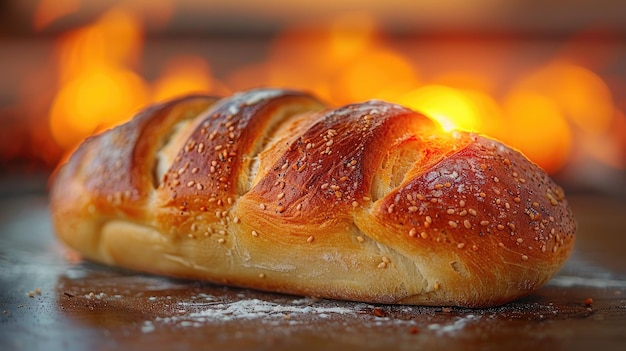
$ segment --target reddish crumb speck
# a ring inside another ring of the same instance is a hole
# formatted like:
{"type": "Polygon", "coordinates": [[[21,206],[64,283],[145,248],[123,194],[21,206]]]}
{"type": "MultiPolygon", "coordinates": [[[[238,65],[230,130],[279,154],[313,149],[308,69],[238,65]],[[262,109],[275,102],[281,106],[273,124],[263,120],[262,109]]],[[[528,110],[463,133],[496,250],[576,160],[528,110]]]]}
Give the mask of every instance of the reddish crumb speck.
{"type": "Polygon", "coordinates": [[[386,315],[385,311],[378,307],[375,307],[372,311],[373,314],[378,317],[385,317],[386,315]]]}
{"type": "Polygon", "coordinates": [[[587,306],[591,306],[593,303],[594,302],[592,298],[588,297],[590,298],[586,298],[584,301],[584,304],[587,306]]]}

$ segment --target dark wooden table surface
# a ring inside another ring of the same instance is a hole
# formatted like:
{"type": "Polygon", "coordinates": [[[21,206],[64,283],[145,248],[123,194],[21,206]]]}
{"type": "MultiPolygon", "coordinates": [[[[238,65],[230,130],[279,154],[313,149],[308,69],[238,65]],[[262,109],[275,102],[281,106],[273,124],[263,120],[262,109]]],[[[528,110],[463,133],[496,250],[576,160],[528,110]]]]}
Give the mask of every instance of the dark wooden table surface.
{"type": "Polygon", "coordinates": [[[497,308],[479,309],[391,306],[321,300],[303,297],[278,295],[139,274],[85,262],[55,240],[50,224],[46,197],[43,193],[11,194],[0,199],[0,350],[50,350],[205,349],[228,350],[334,349],[341,350],[390,349],[573,350],[626,350],[626,203],[603,196],[576,194],[569,196],[579,223],[577,246],[571,260],[552,281],[529,297],[497,308]],[[589,297],[594,300],[589,306],[584,303],[589,297]]]}

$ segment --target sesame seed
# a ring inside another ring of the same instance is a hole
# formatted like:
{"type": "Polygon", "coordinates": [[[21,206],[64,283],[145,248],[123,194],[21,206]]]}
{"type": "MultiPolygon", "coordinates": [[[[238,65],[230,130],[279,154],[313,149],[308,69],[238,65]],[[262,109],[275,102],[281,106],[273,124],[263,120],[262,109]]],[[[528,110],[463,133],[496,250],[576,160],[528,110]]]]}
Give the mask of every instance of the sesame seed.
{"type": "Polygon", "coordinates": [[[479,196],[483,198],[486,197],[486,193],[482,192],[481,193],[480,191],[479,196]]]}
{"type": "Polygon", "coordinates": [[[455,210],[453,209],[448,209],[447,212],[447,214],[451,214],[450,215],[455,213],[455,210]]]}
{"type": "Polygon", "coordinates": [[[514,200],[514,202],[518,203],[521,202],[521,198],[517,197],[515,197],[514,200]]]}
{"type": "Polygon", "coordinates": [[[532,203],[533,207],[537,207],[535,208],[539,207],[539,203],[538,202],[534,202],[532,203]]]}
{"type": "Polygon", "coordinates": [[[203,190],[203,188],[204,188],[202,184],[198,183],[197,182],[196,187],[198,190],[203,190]]]}
{"type": "Polygon", "coordinates": [[[426,198],[421,194],[417,194],[416,196],[418,200],[422,201],[426,198]]]}
{"type": "Polygon", "coordinates": [[[465,247],[465,243],[459,243],[458,245],[457,243],[457,248],[459,249],[463,249],[465,247]]]}
{"type": "Polygon", "coordinates": [[[239,217],[235,216],[233,219],[233,222],[236,224],[240,222],[240,221],[239,217]]]}
{"type": "Polygon", "coordinates": [[[434,189],[439,189],[443,188],[443,185],[439,183],[434,186],[436,188],[434,189]]]}
{"type": "Polygon", "coordinates": [[[363,199],[365,201],[369,201],[372,199],[368,196],[364,196],[363,199]]]}
{"type": "Polygon", "coordinates": [[[494,182],[498,183],[499,182],[499,178],[497,177],[493,177],[494,182]]]}
{"type": "Polygon", "coordinates": [[[321,189],[323,190],[327,189],[329,185],[328,183],[325,183],[321,185],[321,189]]]}
{"type": "Polygon", "coordinates": [[[332,146],[334,142],[332,139],[330,140],[326,143],[326,146],[332,146]]]}
{"type": "Polygon", "coordinates": [[[396,204],[391,204],[388,208],[387,210],[389,214],[393,213],[393,212],[395,205],[396,204]]]}
{"type": "Polygon", "coordinates": [[[296,205],[296,210],[300,211],[302,207],[302,203],[298,203],[297,207],[296,205]]]}
{"type": "Polygon", "coordinates": [[[261,279],[264,279],[266,277],[264,273],[261,273],[257,276],[261,279]]]}
{"type": "Polygon", "coordinates": [[[516,227],[515,226],[513,223],[508,223],[508,225],[511,230],[515,230],[516,227]]]}
{"type": "Polygon", "coordinates": [[[449,182],[447,182],[443,184],[445,185],[443,186],[447,187],[451,187],[451,183],[449,182]]]}
{"type": "Polygon", "coordinates": [[[485,220],[484,220],[479,223],[483,226],[489,225],[490,223],[489,221],[485,220]]]}
{"type": "Polygon", "coordinates": [[[381,269],[383,269],[387,267],[387,263],[383,262],[380,262],[377,267],[381,269]]]}
{"type": "Polygon", "coordinates": [[[433,287],[434,287],[434,290],[439,290],[440,288],[440,283],[438,282],[436,282],[433,287]]]}
{"type": "Polygon", "coordinates": [[[223,148],[223,145],[218,145],[214,147],[215,151],[219,151],[220,150],[223,148]]]}
{"type": "Polygon", "coordinates": [[[504,226],[502,224],[498,224],[497,227],[497,229],[502,230],[504,229],[504,226]]]}
{"type": "Polygon", "coordinates": [[[224,230],[220,230],[217,232],[221,235],[226,235],[226,231],[224,230]]]}
{"type": "Polygon", "coordinates": [[[463,222],[465,227],[468,229],[472,228],[471,227],[471,222],[470,224],[469,220],[465,219],[467,220],[463,220],[465,221],[463,222]]]}
{"type": "Polygon", "coordinates": [[[278,206],[276,210],[277,210],[278,213],[283,213],[286,209],[285,207],[281,205],[282,206],[278,206]]]}
{"type": "Polygon", "coordinates": [[[505,246],[504,243],[500,242],[499,244],[498,242],[498,246],[502,248],[506,247],[505,246]]]}
{"type": "Polygon", "coordinates": [[[363,241],[364,243],[364,238],[361,236],[357,236],[356,238],[358,242],[362,243],[363,241]]]}
{"type": "Polygon", "coordinates": [[[471,215],[475,216],[477,215],[477,211],[473,209],[469,209],[469,211],[468,211],[471,215]]]}
{"type": "Polygon", "coordinates": [[[428,238],[428,234],[426,232],[422,232],[421,231],[420,236],[424,239],[428,238]]]}
{"type": "Polygon", "coordinates": [[[478,251],[478,246],[474,244],[473,246],[472,244],[472,250],[474,251],[478,251]]]}
{"type": "Polygon", "coordinates": [[[455,228],[459,227],[458,226],[458,224],[454,221],[449,221],[448,223],[450,227],[455,228]]]}
{"type": "Polygon", "coordinates": [[[392,262],[385,256],[382,256],[381,260],[386,263],[388,264],[392,262]]]}
{"type": "Polygon", "coordinates": [[[191,187],[196,183],[193,181],[194,180],[190,181],[186,184],[188,186],[186,187],[191,187]]]}
{"type": "Polygon", "coordinates": [[[283,199],[285,195],[286,194],[282,192],[280,193],[279,193],[277,197],[279,201],[280,200],[283,199]]]}
{"type": "Polygon", "coordinates": [[[426,223],[431,224],[433,223],[431,222],[433,222],[431,217],[430,216],[426,216],[425,219],[426,223]]]}
{"type": "Polygon", "coordinates": [[[467,215],[467,211],[465,210],[461,210],[463,211],[459,212],[460,217],[461,216],[465,216],[467,215]]]}
{"type": "Polygon", "coordinates": [[[254,230],[252,230],[251,233],[252,236],[257,237],[258,237],[259,234],[254,230]]]}
{"type": "Polygon", "coordinates": [[[312,243],[314,241],[314,237],[313,236],[309,236],[306,241],[309,243],[312,243]]]}
{"type": "Polygon", "coordinates": [[[464,207],[466,204],[465,200],[460,200],[459,203],[460,207],[464,207]]]}
{"type": "Polygon", "coordinates": [[[521,259],[525,261],[528,260],[528,256],[526,255],[521,255],[521,259]]]}
{"type": "Polygon", "coordinates": [[[517,238],[516,242],[521,244],[522,242],[523,244],[523,239],[521,238],[517,238]]]}
{"type": "Polygon", "coordinates": [[[358,208],[358,204],[359,205],[357,201],[353,201],[352,204],[352,206],[356,208],[357,206],[358,208]]]}
{"type": "Polygon", "coordinates": [[[417,235],[417,231],[416,228],[412,228],[409,232],[410,233],[408,233],[410,237],[415,237],[417,235]]]}
{"type": "Polygon", "coordinates": [[[264,203],[260,203],[260,205],[259,205],[262,210],[265,210],[266,209],[266,205],[264,203]]]}
{"type": "Polygon", "coordinates": [[[438,199],[436,198],[431,198],[430,202],[433,203],[437,203],[438,201],[438,199]]]}
{"type": "Polygon", "coordinates": [[[409,212],[415,212],[419,209],[415,206],[410,206],[408,209],[409,212]]]}
{"type": "Polygon", "coordinates": [[[199,169],[200,168],[195,167],[191,170],[192,174],[194,174],[198,173],[199,169]]]}
{"type": "Polygon", "coordinates": [[[220,238],[216,241],[221,244],[225,243],[225,239],[221,238],[220,238]]]}

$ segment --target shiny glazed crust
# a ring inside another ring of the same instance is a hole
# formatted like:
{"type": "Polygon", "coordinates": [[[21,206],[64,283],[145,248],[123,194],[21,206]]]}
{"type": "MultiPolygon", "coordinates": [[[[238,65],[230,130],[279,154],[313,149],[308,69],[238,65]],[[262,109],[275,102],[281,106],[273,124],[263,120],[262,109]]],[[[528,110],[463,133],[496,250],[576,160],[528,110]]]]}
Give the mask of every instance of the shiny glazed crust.
{"type": "Polygon", "coordinates": [[[479,307],[499,305],[531,293],[549,280],[565,262],[574,246],[575,221],[562,191],[547,174],[516,151],[484,136],[462,132],[444,133],[427,117],[395,104],[373,101],[331,109],[305,93],[274,89],[258,89],[220,99],[204,96],[190,96],[149,107],[126,124],[87,139],[55,175],[51,192],[51,209],[54,225],[61,240],[91,260],[150,273],[201,280],[268,291],[366,302],[479,307]]]}

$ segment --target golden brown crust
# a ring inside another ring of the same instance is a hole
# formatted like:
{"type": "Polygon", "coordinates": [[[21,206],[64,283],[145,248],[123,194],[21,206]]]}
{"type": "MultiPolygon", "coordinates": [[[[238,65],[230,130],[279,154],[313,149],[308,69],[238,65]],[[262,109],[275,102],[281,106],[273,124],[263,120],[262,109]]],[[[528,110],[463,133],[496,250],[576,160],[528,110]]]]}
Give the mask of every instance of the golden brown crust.
{"type": "Polygon", "coordinates": [[[430,119],[398,105],[375,101],[330,110],[306,93],[262,88],[219,100],[208,97],[188,97],[152,107],[124,125],[87,140],[57,174],[51,194],[51,206],[55,226],[60,238],[90,259],[143,271],[279,292],[373,302],[435,305],[492,306],[529,294],[547,281],[563,265],[574,245],[575,221],[560,188],[541,170],[517,152],[493,140],[470,133],[442,133],[430,119]]]}

